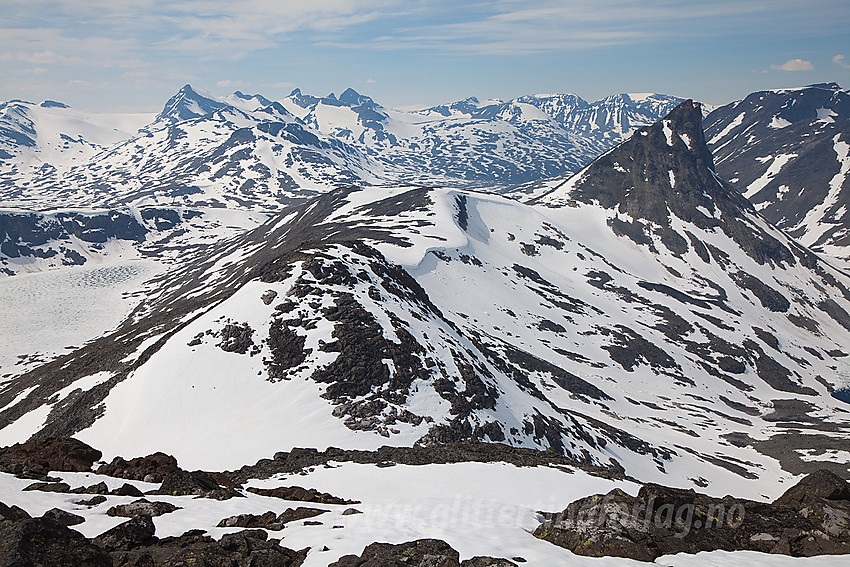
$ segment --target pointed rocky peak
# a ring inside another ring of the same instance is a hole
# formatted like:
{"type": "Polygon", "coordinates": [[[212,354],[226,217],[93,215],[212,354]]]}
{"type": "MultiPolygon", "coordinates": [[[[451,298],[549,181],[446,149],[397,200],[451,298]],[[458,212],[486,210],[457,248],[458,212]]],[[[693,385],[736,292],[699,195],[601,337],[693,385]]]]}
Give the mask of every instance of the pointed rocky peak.
{"type": "Polygon", "coordinates": [[[238,90],[234,92],[234,96],[239,99],[246,101],[255,101],[259,104],[263,106],[268,106],[272,104],[272,101],[263,96],[259,94],[248,95],[238,90]]]}
{"type": "Polygon", "coordinates": [[[155,122],[160,122],[175,123],[207,115],[227,106],[226,104],[203,95],[197,92],[187,83],[172,97],[167,101],[162,111],[157,117],[155,122]]]}
{"type": "Polygon", "coordinates": [[[360,94],[352,88],[348,88],[339,96],[339,101],[347,105],[352,107],[364,105],[369,106],[375,106],[374,100],[370,97],[360,94]]]}
{"type": "Polygon", "coordinates": [[[336,97],[335,93],[330,93],[325,97],[319,100],[321,103],[328,106],[334,106],[338,107],[345,106],[347,105],[341,101],[336,97]]]}
{"type": "Polygon", "coordinates": [[[293,103],[302,108],[307,109],[314,107],[318,102],[322,100],[321,98],[311,95],[303,94],[300,88],[294,88],[287,98],[293,102],[293,103]]]}
{"type": "Polygon", "coordinates": [[[628,140],[596,160],[561,186],[542,198],[539,202],[553,206],[581,203],[596,205],[616,212],[611,224],[615,232],[628,233],[637,242],[652,242],[652,234],[659,233],[670,242],[677,241],[680,248],[688,249],[684,235],[673,236],[673,216],[700,229],[710,230],[719,229],[735,240],[741,248],[760,263],[793,261],[793,255],[787,247],[755,225],[751,220],[756,214],[751,204],[738,192],[729,187],[716,176],[712,155],[707,146],[702,128],[701,105],[687,99],[656,124],[640,129],[628,140]],[[626,221],[619,220],[619,215],[626,215],[626,221]]]}

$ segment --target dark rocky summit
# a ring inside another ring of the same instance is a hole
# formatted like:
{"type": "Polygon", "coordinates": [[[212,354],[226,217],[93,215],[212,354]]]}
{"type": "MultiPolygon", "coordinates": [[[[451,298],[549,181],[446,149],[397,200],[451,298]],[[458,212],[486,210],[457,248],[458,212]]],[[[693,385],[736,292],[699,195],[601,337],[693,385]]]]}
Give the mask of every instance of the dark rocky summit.
{"type": "Polygon", "coordinates": [[[585,556],[614,556],[649,561],[668,554],[718,550],[747,550],[796,556],[850,553],[850,484],[828,471],[820,471],[806,477],[771,504],[727,497],[717,499],[694,492],[647,483],[634,498],[617,488],[605,495],[595,495],[575,501],[560,513],[548,514],[545,521],[535,532],[535,536],[585,556]]]}
{"type": "Polygon", "coordinates": [[[833,83],[798,88],[754,92],[744,99],[718,108],[706,117],[704,124],[709,145],[714,153],[718,173],[751,201],[765,218],[818,252],[833,253],[849,249],[848,217],[842,213],[850,202],[850,178],[840,175],[845,158],[840,148],[850,140],[850,92],[833,83]]]}

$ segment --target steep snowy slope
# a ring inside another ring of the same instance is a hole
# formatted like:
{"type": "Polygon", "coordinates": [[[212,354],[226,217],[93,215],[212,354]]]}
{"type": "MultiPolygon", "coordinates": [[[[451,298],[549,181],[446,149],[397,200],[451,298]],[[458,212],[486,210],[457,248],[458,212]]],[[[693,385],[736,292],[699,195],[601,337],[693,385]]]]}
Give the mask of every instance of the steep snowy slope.
{"type": "Polygon", "coordinates": [[[161,278],[159,289],[116,333],[15,380],[0,393],[0,425],[26,434],[20,422],[43,435],[73,434],[112,455],[169,451],[188,467],[231,468],[297,446],[358,448],[480,440],[550,450],[586,464],[622,469],[641,480],[742,492],[822,464],[847,475],[847,464],[835,460],[847,447],[847,404],[832,395],[840,385],[835,371],[850,342],[850,292],[848,278],[765,222],[745,199],[717,178],[702,133],[700,107],[686,101],[658,124],[645,128],[532,207],[492,195],[445,189],[401,188],[332,191],[270,220],[252,233],[198,254],[161,278]]]}
{"type": "Polygon", "coordinates": [[[718,172],[746,196],[766,218],[814,250],[845,260],[850,259],[850,216],[846,213],[850,200],[850,93],[833,83],[802,88],[756,92],[745,99],[717,109],[706,118],[705,125],[709,145],[716,157],[718,172]]]}

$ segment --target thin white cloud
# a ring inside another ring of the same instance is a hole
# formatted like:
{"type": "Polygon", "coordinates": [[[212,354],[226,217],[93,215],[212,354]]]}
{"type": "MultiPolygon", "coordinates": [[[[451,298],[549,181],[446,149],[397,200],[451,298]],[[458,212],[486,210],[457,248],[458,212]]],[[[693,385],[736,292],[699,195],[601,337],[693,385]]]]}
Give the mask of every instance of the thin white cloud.
{"type": "Polygon", "coordinates": [[[832,62],[837,65],[844,68],[850,68],[850,64],[845,63],[845,55],[841,54],[837,54],[832,58],[832,62]]]}
{"type": "Polygon", "coordinates": [[[221,80],[217,82],[217,86],[221,87],[230,88],[241,88],[247,86],[245,82],[238,80],[225,79],[227,80],[221,80]]]}
{"type": "Polygon", "coordinates": [[[795,59],[791,59],[780,65],[771,65],[771,68],[775,70],[790,71],[809,71],[814,69],[814,65],[809,61],[797,58],[795,59]]]}

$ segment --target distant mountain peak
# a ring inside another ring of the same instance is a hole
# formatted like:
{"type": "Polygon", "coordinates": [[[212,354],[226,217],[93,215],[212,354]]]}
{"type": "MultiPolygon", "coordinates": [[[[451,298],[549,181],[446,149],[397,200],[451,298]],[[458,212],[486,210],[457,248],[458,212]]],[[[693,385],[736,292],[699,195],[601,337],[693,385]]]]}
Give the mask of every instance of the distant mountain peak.
{"type": "Polygon", "coordinates": [[[194,90],[190,84],[186,84],[172,97],[167,101],[161,113],[156,117],[155,124],[161,122],[174,123],[196,118],[210,114],[216,110],[226,107],[226,104],[203,95],[194,90]]]}
{"type": "Polygon", "coordinates": [[[703,134],[701,105],[687,99],[654,125],[641,128],[628,140],[600,157],[541,200],[545,204],[556,206],[579,203],[594,204],[615,212],[612,228],[640,243],[652,246],[653,235],[659,235],[666,246],[672,250],[688,250],[688,245],[684,233],[680,234],[672,217],[706,230],[720,229],[760,264],[768,263],[795,262],[792,252],[775,238],[743,217],[756,214],[754,208],[742,195],[725,184],[714,171],[714,161],[703,134]],[[620,220],[619,215],[627,215],[627,221],[620,220]]]}
{"type": "Polygon", "coordinates": [[[842,90],[840,85],[836,82],[828,82],[826,83],[817,83],[809,85],[805,88],[817,88],[829,90],[842,90]]]}
{"type": "Polygon", "coordinates": [[[40,105],[41,107],[46,108],[70,108],[69,106],[61,102],[50,100],[44,100],[40,105]]]}

